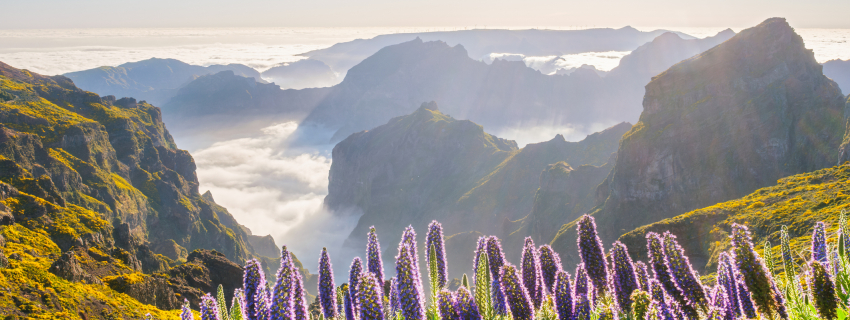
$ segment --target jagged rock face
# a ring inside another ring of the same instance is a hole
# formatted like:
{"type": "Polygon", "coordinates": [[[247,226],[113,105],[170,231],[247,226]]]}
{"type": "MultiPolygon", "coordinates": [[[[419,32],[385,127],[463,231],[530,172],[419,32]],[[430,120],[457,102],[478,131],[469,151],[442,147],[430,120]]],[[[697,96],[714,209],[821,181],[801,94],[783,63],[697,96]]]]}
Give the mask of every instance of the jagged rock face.
{"type": "MultiPolygon", "coordinates": [[[[701,207],[736,198],[768,185],[785,176],[820,169],[836,163],[839,144],[844,132],[843,119],[844,99],[835,83],[824,76],[811,50],[805,49],[803,41],[783,19],[773,18],[742,32],[718,46],[672,67],[654,78],[646,87],[643,112],[639,121],[622,139],[613,171],[607,183],[609,195],[603,207],[594,213],[603,242],[609,244],[628,230],[701,207]]],[[[554,242],[558,251],[575,251],[575,225],[569,224],[564,226],[554,242]]]]}
{"type": "Polygon", "coordinates": [[[227,301],[231,301],[234,289],[242,287],[243,275],[241,266],[230,261],[222,254],[215,251],[201,250],[196,250],[189,254],[186,263],[171,269],[169,273],[170,277],[168,281],[172,291],[189,300],[193,307],[197,308],[202,296],[207,293],[216,292],[217,286],[222,284],[227,301]]]}
{"type": "Polygon", "coordinates": [[[87,273],[81,266],[73,251],[66,251],[61,257],[52,264],[49,270],[52,273],[60,277],[69,281],[76,282],[80,281],[91,284],[98,284],[102,283],[100,279],[87,273]]]}
{"type": "MultiPolygon", "coordinates": [[[[536,190],[540,185],[540,174],[549,164],[559,162],[600,165],[605,164],[620,138],[631,126],[623,123],[591,136],[580,142],[567,142],[560,134],[551,140],[518,149],[515,142],[498,138],[484,132],[482,127],[469,121],[456,120],[438,111],[434,103],[424,105],[411,115],[395,118],[385,125],[352,135],[334,148],[329,181],[329,192],[324,204],[334,211],[361,210],[363,214],[345,244],[355,250],[361,250],[369,227],[375,225],[382,240],[393,242],[399,238],[404,228],[410,224],[424,236],[427,224],[436,219],[443,224],[445,236],[453,239],[448,254],[450,258],[458,257],[459,261],[449,263],[450,272],[466,271],[471,262],[468,248],[474,249],[478,234],[493,234],[504,238],[523,226],[533,205],[536,190]]],[[[521,237],[504,246],[508,255],[519,251],[523,243],[521,237]]],[[[390,260],[396,252],[387,249],[384,256],[390,260]]]]}
{"type": "Polygon", "coordinates": [[[136,273],[113,277],[107,280],[107,285],[112,289],[118,292],[126,294],[145,304],[153,305],[164,310],[169,310],[180,309],[182,306],[182,301],[178,300],[166,277],[159,275],[148,276],[136,273]]]}
{"type": "Polygon", "coordinates": [[[559,162],[548,166],[540,175],[540,186],[535,195],[534,204],[528,220],[529,233],[536,242],[545,243],[553,238],[564,221],[571,221],[590,211],[596,205],[595,196],[597,187],[607,176],[613,166],[614,155],[607,164],[597,166],[586,164],[574,169],[565,162],[559,162]]]}

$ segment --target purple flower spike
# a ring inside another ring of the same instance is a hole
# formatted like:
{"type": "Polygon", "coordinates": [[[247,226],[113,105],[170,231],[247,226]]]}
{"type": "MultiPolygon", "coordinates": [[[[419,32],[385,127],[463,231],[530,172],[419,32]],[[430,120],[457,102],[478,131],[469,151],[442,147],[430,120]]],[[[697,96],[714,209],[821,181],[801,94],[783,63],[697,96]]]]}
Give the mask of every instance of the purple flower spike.
{"type": "Polygon", "coordinates": [[[349,276],[349,293],[351,304],[352,314],[355,315],[359,314],[358,287],[360,279],[363,274],[363,267],[361,259],[359,257],[355,257],[352,262],[350,269],[349,276]]]}
{"type": "Polygon", "coordinates": [[[637,276],[639,286],[641,290],[650,293],[649,282],[650,278],[647,267],[645,263],[641,261],[634,262],[636,276],[637,276]]]}
{"type": "Polygon", "coordinates": [[[591,320],[591,309],[590,302],[586,294],[580,296],[576,296],[576,301],[574,312],[574,318],[572,319],[579,320],[591,320]]]}
{"type": "Polygon", "coordinates": [[[203,296],[200,305],[200,312],[202,320],[220,320],[219,312],[219,308],[215,298],[214,298],[208,293],[203,296]]]}
{"type": "Polygon", "coordinates": [[[811,300],[815,306],[821,318],[830,320],[837,318],[838,300],[836,294],[835,286],[827,271],[826,267],[820,262],[811,260],[810,265],[811,269],[809,281],[809,285],[811,289],[811,300]]]}
{"type": "Polygon", "coordinates": [[[300,271],[293,265],[293,288],[292,286],[293,308],[294,320],[308,320],[308,306],[306,300],[307,293],[304,289],[303,284],[303,279],[300,271]]]}
{"type": "Polygon", "coordinates": [[[383,281],[384,277],[383,270],[383,266],[381,256],[381,249],[376,232],[375,226],[371,226],[368,234],[367,251],[367,263],[368,271],[374,274],[378,281],[383,281]]]}
{"type": "Polygon", "coordinates": [[[265,277],[262,271],[260,262],[254,259],[248,261],[244,267],[243,289],[244,299],[243,303],[244,307],[243,311],[245,320],[250,320],[265,319],[267,315],[263,314],[267,307],[267,298],[264,292],[266,285],[265,277]]]}
{"type": "Polygon", "coordinates": [[[294,312],[293,285],[294,287],[293,274],[294,268],[291,261],[291,258],[285,245],[281,250],[281,264],[277,272],[277,279],[273,288],[273,295],[271,303],[271,319],[276,320],[289,320],[294,319],[294,312]]]}
{"type": "Polygon", "coordinates": [[[419,269],[418,256],[417,252],[418,248],[417,249],[416,233],[412,225],[409,225],[404,231],[402,235],[402,243],[403,243],[409,246],[413,260],[413,265],[418,275],[420,273],[419,269]]]}
{"type": "Polygon", "coordinates": [[[579,253],[588,275],[595,289],[599,295],[605,293],[607,286],[608,270],[603,248],[602,243],[597,234],[595,221],[594,218],[588,215],[584,215],[579,221],[577,227],[577,232],[578,236],[577,240],[579,253]]]}
{"type": "Polygon", "coordinates": [[[743,315],[748,319],[752,319],[757,318],[756,311],[749,292],[745,285],[739,280],[737,284],[738,288],[738,300],[740,304],[743,315]]]}
{"type": "Polygon", "coordinates": [[[650,265],[653,270],[656,279],[664,289],[664,290],[681,308],[688,318],[697,318],[698,316],[696,309],[689,307],[685,298],[675,281],[667,265],[663,242],[661,238],[657,233],[649,232],[646,236],[649,259],[650,265]]]}
{"type": "Polygon", "coordinates": [[[194,320],[194,316],[191,311],[189,307],[189,303],[187,299],[184,299],[184,302],[181,308],[181,315],[180,313],[181,320],[194,320]]]}
{"type": "Polygon", "coordinates": [[[555,289],[556,274],[560,271],[562,271],[561,262],[558,254],[548,245],[544,245],[539,248],[539,258],[541,270],[541,275],[546,292],[553,293],[555,289]]]}
{"type": "Polygon", "coordinates": [[[516,267],[510,264],[506,264],[502,269],[501,276],[503,289],[514,320],[534,320],[534,308],[527,292],[526,291],[522,281],[518,274],[516,267]]]}
{"type": "Polygon", "coordinates": [[[399,301],[398,284],[397,279],[398,278],[394,277],[389,280],[390,282],[390,292],[388,297],[391,310],[394,312],[401,311],[401,306],[399,301]]]}
{"type": "Polygon", "coordinates": [[[639,289],[633,263],[631,258],[628,254],[626,246],[619,241],[613,244],[611,251],[613,263],[613,268],[611,276],[611,286],[614,292],[618,306],[623,312],[627,312],[631,310],[632,301],[631,296],[633,291],[639,289]]]}
{"type": "Polygon", "coordinates": [[[270,290],[267,283],[258,294],[255,298],[256,299],[255,304],[256,302],[257,310],[256,314],[258,320],[267,320],[271,319],[270,304],[270,290]]]}
{"type": "Polygon", "coordinates": [[[676,240],[676,236],[672,234],[669,231],[664,233],[664,251],[667,261],[667,267],[676,283],[679,289],[686,298],[689,306],[694,309],[699,308],[708,312],[708,300],[704,289],[700,281],[697,273],[692,268],[688,258],[676,240]]]}
{"type": "Polygon", "coordinates": [[[319,277],[318,286],[320,306],[325,319],[331,319],[337,315],[337,305],[334,280],[330,258],[326,248],[322,248],[321,257],[319,263],[319,277]]]}
{"type": "Polygon", "coordinates": [[[814,228],[812,239],[812,249],[811,247],[812,254],[812,258],[810,259],[826,264],[828,263],[827,248],[826,239],[825,224],[822,222],[817,222],[814,228]]]}
{"type": "Polygon", "coordinates": [[[470,292],[466,287],[461,286],[457,291],[455,299],[456,302],[455,309],[458,315],[458,320],[482,320],[479,309],[470,292]]]}
{"type": "Polygon", "coordinates": [[[402,241],[396,261],[397,281],[398,299],[401,311],[406,320],[421,320],[425,318],[422,289],[421,288],[421,280],[415,266],[415,260],[412,255],[413,252],[408,243],[402,241]]]}
{"type": "Polygon", "coordinates": [[[347,289],[342,291],[343,299],[343,312],[346,320],[357,320],[357,312],[355,311],[351,293],[352,288],[345,284],[341,287],[347,289]]]}
{"type": "Polygon", "coordinates": [[[649,315],[648,319],[667,320],[673,320],[675,319],[669,307],[665,304],[655,300],[650,303],[649,310],[649,315]]]}
{"type": "Polygon", "coordinates": [[[362,275],[358,282],[358,286],[357,291],[359,296],[358,298],[360,302],[360,315],[359,320],[384,320],[383,305],[383,299],[381,285],[372,272],[367,272],[362,275]]]}
{"type": "Polygon", "coordinates": [[[735,317],[741,317],[741,310],[738,295],[738,288],[733,264],[732,260],[726,252],[720,254],[717,273],[717,284],[723,287],[727,302],[728,302],[727,308],[733,312],[735,317]]]}
{"type": "Polygon", "coordinates": [[[540,276],[541,270],[537,253],[536,247],[531,237],[525,237],[525,244],[522,255],[521,266],[521,273],[524,286],[535,308],[539,308],[543,298],[543,287],[542,280],[540,276]]]}
{"type": "Polygon", "coordinates": [[[570,280],[570,275],[563,271],[559,271],[556,277],[556,281],[554,293],[554,298],[555,308],[558,315],[558,319],[567,320],[573,319],[574,313],[574,305],[570,280]]]}
{"type": "Polygon", "coordinates": [[[722,320],[735,320],[736,316],[728,300],[728,296],[724,286],[720,285],[716,285],[712,291],[712,305],[713,309],[717,311],[720,316],[722,320]]]}
{"type": "Polygon", "coordinates": [[[505,263],[504,256],[498,239],[494,236],[489,236],[487,240],[486,246],[489,266],[492,280],[491,286],[492,294],[492,302],[496,315],[507,315],[508,311],[506,299],[501,282],[502,281],[500,272],[505,263]]]}
{"type": "MultiPolygon", "coordinates": [[[[434,247],[436,255],[437,265],[438,284],[440,288],[445,288],[448,282],[447,267],[447,261],[444,246],[445,248],[442,226],[440,223],[435,220],[429,224],[429,229],[426,235],[426,248],[434,247]]],[[[431,261],[427,261],[429,266],[431,261]]]]}
{"type": "Polygon", "coordinates": [[[666,295],[660,283],[656,279],[652,279],[649,281],[650,293],[653,300],[657,301],[666,305],[667,303],[666,299],[666,295]]]}
{"type": "Polygon", "coordinates": [[[458,314],[455,308],[456,304],[455,298],[453,293],[443,288],[438,294],[438,310],[441,320],[458,320],[458,314]]]}
{"type": "Polygon", "coordinates": [[[755,251],[747,227],[737,224],[732,224],[732,241],[734,256],[734,260],[742,280],[746,286],[758,312],[764,316],[771,318],[777,313],[781,316],[784,309],[783,301],[777,300],[777,296],[774,292],[774,282],[771,274],[767,269],[763,260],[755,251]]]}
{"type": "Polygon", "coordinates": [[[575,301],[579,300],[578,296],[587,296],[590,290],[589,285],[589,281],[583,264],[579,264],[576,268],[575,275],[574,294],[573,294],[575,301]]]}

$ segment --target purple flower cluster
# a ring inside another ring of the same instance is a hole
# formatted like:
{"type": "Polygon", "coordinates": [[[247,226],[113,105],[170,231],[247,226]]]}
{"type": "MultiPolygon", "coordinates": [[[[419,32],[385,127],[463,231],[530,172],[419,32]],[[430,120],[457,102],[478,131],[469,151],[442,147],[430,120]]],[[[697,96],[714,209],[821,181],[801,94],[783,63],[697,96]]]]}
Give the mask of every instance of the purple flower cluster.
{"type": "Polygon", "coordinates": [[[632,303],[631,296],[632,292],[639,288],[635,271],[634,265],[631,258],[628,254],[626,246],[619,241],[613,244],[611,251],[613,267],[611,271],[611,280],[610,286],[614,292],[615,300],[619,308],[624,312],[630,311],[632,303]]]}
{"type": "Polygon", "coordinates": [[[811,248],[812,255],[811,259],[826,264],[828,263],[827,248],[825,225],[823,222],[817,222],[814,228],[812,237],[811,248]]]}
{"type": "Polygon", "coordinates": [[[200,310],[201,320],[220,320],[219,309],[216,299],[212,297],[208,292],[207,294],[202,297],[200,304],[200,310]]]}
{"type": "Polygon", "coordinates": [[[541,270],[536,248],[534,242],[530,237],[526,237],[521,262],[521,271],[523,284],[535,308],[539,308],[543,298],[543,285],[541,277],[541,270]]]}
{"type": "Polygon", "coordinates": [[[502,285],[509,307],[514,320],[534,320],[534,308],[522,282],[518,274],[516,267],[510,264],[506,264],[502,269],[501,275],[502,285]]]}
{"type": "Polygon", "coordinates": [[[699,316],[696,309],[689,307],[685,297],[676,283],[667,265],[667,259],[664,250],[664,244],[661,238],[657,233],[650,232],[646,234],[648,254],[650,266],[653,270],[656,279],[664,290],[667,295],[682,308],[682,311],[686,314],[688,318],[695,318],[699,316]]]}
{"type": "Polygon", "coordinates": [[[575,274],[574,293],[574,297],[575,301],[579,301],[579,296],[583,296],[587,297],[590,290],[589,286],[589,282],[586,271],[583,264],[579,264],[576,268],[575,274]]]}
{"type": "Polygon", "coordinates": [[[181,320],[194,320],[194,316],[191,311],[189,307],[189,303],[187,299],[184,299],[184,302],[181,308],[181,312],[180,314],[181,320]]]}
{"type": "Polygon", "coordinates": [[[416,260],[413,255],[414,251],[411,247],[411,243],[404,240],[400,243],[398,256],[396,258],[396,270],[397,274],[396,283],[398,294],[398,302],[401,311],[406,320],[421,320],[425,318],[425,310],[421,285],[421,281],[416,264],[416,260]]]}
{"type": "Polygon", "coordinates": [[[450,290],[442,289],[438,294],[437,299],[437,303],[439,315],[442,320],[458,320],[458,314],[456,308],[456,303],[454,295],[450,290]]]}
{"type": "Polygon", "coordinates": [[[646,292],[650,292],[649,286],[649,282],[650,276],[647,267],[645,263],[641,261],[634,262],[636,277],[637,275],[638,284],[641,290],[646,292]]]}
{"type": "MultiPolygon", "coordinates": [[[[437,273],[438,277],[437,282],[440,288],[446,287],[448,282],[447,265],[444,240],[442,226],[438,221],[432,221],[429,225],[429,229],[426,235],[426,248],[430,248],[433,246],[435,249],[436,257],[437,273]]],[[[428,261],[428,265],[430,265],[430,261],[428,261]]]]}
{"type": "Polygon", "coordinates": [[[457,290],[455,298],[455,310],[457,313],[457,320],[482,320],[479,309],[469,290],[465,287],[462,286],[457,290]]]}
{"type": "Polygon", "coordinates": [[[570,275],[563,271],[559,271],[556,276],[554,295],[554,303],[559,319],[566,320],[571,320],[574,315],[573,295],[570,282],[570,275]]]}
{"type": "Polygon", "coordinates": [[[594,218],[588,215],[584,215],[579,221],[577,227],[577,232],[578,236],[577,241],[579,254],[587,272],[589,278],[598,294],[605,293],[607,286],[607,265],[601,240],[599,239],[594,218]]]}
{"type": "Polygon", "coordinates": [[[337,305],[334,280],[330,258],[326,248],[323,248],[319,262],[319,273],[318,286],[320,307],[325,318],[330,319],[337,315],[337,305]]]}
{"type": "Polygon", "coordinates": [[[732,260],[726,252],[720,254],[718,263],[717,278],[717,284],[722,287],[728,303],[727,308],[733,312],[735,317],[739,317],[741,314],[741,310],[738,296],[737,281],[732,260]]]}
{"type": "Polygon", "coordinates": [[[507,315],[508,311],[506,298],[502,288],[500,272],[505,263],[505,259],[501,247],[499,240],[494,236],[489,236],[486,243],[488,263],[491,275],[492,301],[493,307],[497,315],[507,315]]]}
{"type": "Polygon", "coordinates": [[[369,272],[363,274],[359,280],[357,289],[360,306],[359,320],[384,320],[383,305],[383,300],[381,286],[373,273],[369,272]]]}
{"type": "Polygon", "coordinates": [[[379,281],[383,281],[384,277],[383,271],[383,267],[381,255],[381,249],[376,232],[375,226],[372,226],[367,236],[367,265],[368,271],[374,274],[375,278],[379,281]]]}
{"type": "Polygon", "coordinates": [[[759,255],[755,252],[748,229],[744,226],[737,224],[732,224],[732,241],[735,265],[741,276],[741,280],[746,287],[758,312],[771,318],[775,314],[779,314],[781,318],[784,308],[783,301],[777,299],[782,297],[776,294],[774,282],[770,273],[765,266],[764,262],[759,255]]]}
{"type": "MultiPolygon", "coordinates": [[[[352,262],[349,273],[349,291],[348,298],[350,304],[351,314],[355,315],[359,314],[358,289],[359,282],[363,275],[363,267],[361,259],[359,257],[355,257],[352,262]]],[[[350,308],[347,305],[346,309],[350,308]]]]}
{"type": "Polygon", "coordinates": [[[265,313],[267,309],[268,299],[264,291],[266,286],[265,276],[262,271],[260,262],[254,259],[248,261],[244,267],[243,290],[244,298],[243,307],[243,319],[248,320],[268,319],[268,315],[265,313]]]}
{"type": "Polygon", "coordinates": [[[297,272],[293,266],[286,247],[284,245],[281,250],[281,264],[277,272],[277,279],[272,291],[273,294],[271,302],[271,313],[270,315],[272,320],[289,320],[294,319],[294,300],[292,295],[294,283],[293,278],[293,272],[297,272]]]}
{"type": "Polygon", "coordinates": [[[550,293],[554,292],[554,288],[556,279],[556,274],[560,271],[562,271],[561,262],[558,254],[548,245],[543,245],[538,249],[541,272],[541,276],[546,292],[550,293]]]}
{"type": "Polygon", "coordinates": [[[692,268],[688,258],[684,253],[684,249],[681,248],[676,240],[676,236],[672,234],[669,231],[664,233],[664,251],[667,262],[667,267],[676,283],[679,289],[686,298],[689,306],[694,309],[699,308],[705,311],[708,310],[706,294],[697,274],[692,268]]]}
{"type": "Polygon", "coordinates": [[[826,267],[820,261],[810,261],[811,271],[809,281],[809,285],[811,289],[811,300],[815,306],[821,318],[829,320],[837,318],[838,300],[836,297],[835,285],[827,272],[826,267]]]}

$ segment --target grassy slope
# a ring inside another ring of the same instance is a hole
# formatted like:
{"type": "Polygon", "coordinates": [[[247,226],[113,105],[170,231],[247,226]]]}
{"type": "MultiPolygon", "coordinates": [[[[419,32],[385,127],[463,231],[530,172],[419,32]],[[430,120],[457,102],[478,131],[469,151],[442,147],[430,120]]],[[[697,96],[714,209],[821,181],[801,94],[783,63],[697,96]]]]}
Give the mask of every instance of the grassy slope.
{"type": "MultiPolygon", "coordinates": [[[[754,242],[761,253],[765,240],[772,244],[773,257],[781,257],[779,250],[779,236],[782,225],[788,226],[791,239],[792,250],[798,253],[798,262],[802,262],[808,254],[810,239],[814,224],[820,221],[826,222],[830,232],[836,231],[838,218],[841,211],[850,207],[850,186],[847,182],[850,177],[850,164],[839,166],[787,177],[779,180],[776,185],[760,189],[744,197],[696,210],[635,229],[621,236],[619,240],[627,245],[632,256],[639,260],[646,260],[646,248],[645,233],[650,232],[662,232],[668,230],[676,235],[688,254],[693,265],[703,273],[714,272],[719,253],[730,248],[731,244],[729,237],[732,223],[747,225],[752,233],[754,242]]],[[[777,262],[777,267],[781,269],[783,264],[777,262]]]]}

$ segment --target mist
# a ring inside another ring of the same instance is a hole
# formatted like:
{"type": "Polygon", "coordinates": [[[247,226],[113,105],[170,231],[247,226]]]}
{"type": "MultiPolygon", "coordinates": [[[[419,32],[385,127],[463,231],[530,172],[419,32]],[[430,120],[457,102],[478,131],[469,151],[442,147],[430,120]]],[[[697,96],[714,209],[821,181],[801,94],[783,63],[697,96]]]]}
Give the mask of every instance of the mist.
{"type": "Polygon", "coordinates": [[[328,178],[331,162],[330,153],[331,145],[312,144],[298,146],[297,138],[322,136],[315,129],[298,131],[298,124],[294,122],[285,122],[259,129],[260,133],[253,137],[225,140],[192,152],[196,162],[201,191],[210,190],[218,204],[227,208],[239,222],[249,228],[256,235],[272,235],[278,245],[285,245],[300,258],[308,269],[315,270],[317,266],[317,257],[322,247],[339,248],[354,226],[362,213],[355,210],[343,212],[330,212],[323,208],[323,199],[327,194],[328,178]]]}

